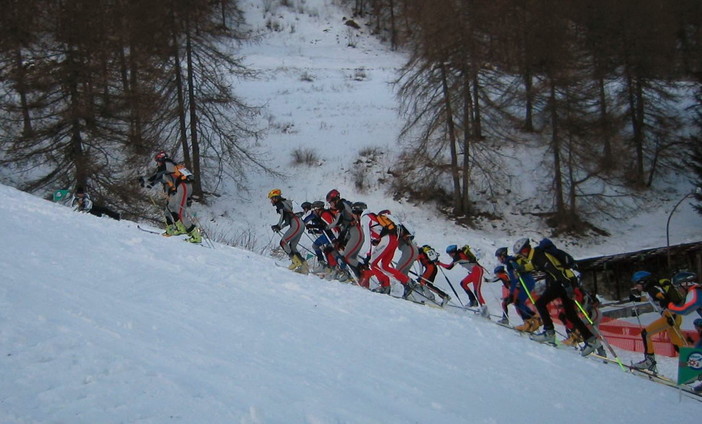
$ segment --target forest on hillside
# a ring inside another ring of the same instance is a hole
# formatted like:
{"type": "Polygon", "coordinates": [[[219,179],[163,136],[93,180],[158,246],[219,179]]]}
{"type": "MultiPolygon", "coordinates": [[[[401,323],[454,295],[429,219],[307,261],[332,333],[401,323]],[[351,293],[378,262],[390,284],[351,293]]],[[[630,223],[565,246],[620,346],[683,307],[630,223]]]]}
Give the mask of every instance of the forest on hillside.
{"type": "MultiPolygon", "coordinates": [[[[224,0],[5,0],[0,17],[0,104],[4,113],[0,117],[1,163],[22,170],[34,170],[19,185],[30,193],[52,183],[54,187],[89,186],[95,197],[112,199],[110,203],[140,205],[135,182],[138,168],[130,164],[144,164],[146,158],[163,149],[177,153],[195,176],[193,193],[202,200],[207,188],[213,190],[225,176],[241,182],[249,166],[265,169],[265,165],[249,150],[247,142],[258,137],[262,129],[255,126],[254,119],[260,111],[236,96],[228,80],[231,76],[246,76],[252,73],[228,47],[246,41],[248,35],[242,28],[244,21],[236,1],[224,0]]],[[[124,212],[140,215],[139,208],[124,212]]]]}
{"type": "Polygon", "coordinates": [[[407,49],[411,54],[397,82],[406,125],[403,134],[410,142],[402,167],[406,171],[396,183],[404,190],[414,190],[417,198],[449,197],[455,215],[472,214],[472,193],[500,186],[501,173],[495,144],[520,143],[526,135],[547,147],[553,205],[552,224],[567,230],[579,227],[583,210],[592,209],[606,210],[611,199],[649,189],[657,179],[675,170],[702,182],[702,142],[702,3],[695,0],[585,0],[497,0],[488,2],[471,0],[344,0],[357,17],[366,17],[370,31],[386,39],[394,49],[407,49]],[[441,184],[448,173],[451,184],[441,184]]]}
{"type": "MultiPolygon", "coordinates": [[[[418,200],[446,203],[455,217],[475,215],[475,194],[501,190],[505,184],[500,171],[500,146],[534,143],[545,148],[550,182],[542,188],[552,196],[551,224],[562,230],[579,229],[589,210],[607,211],[618,198],[645,192],[671,172],[680,173],[702,185],[702,4],[697,0],[560,0],[434,0],[334,0],[392,49],[407,52],[407,62],[397,77],[398,107],[405,125],[399,137],[406,147],[396,166],[392,189],[418,200]]],[[[250,39],[237,0],[3,0],[0,25],[0,163],[26,173],[18,186],[32,193],[52,182],[64,187],[89,186],[97,198],[107,198],[115,204],[139,205],[133,164],[163,147],[178,153],[195,176],[194,194],[202,201],[227,178],[241,184],[250,168],[271,172],[249,146],[265,133],[257,117],[261,109],[242,100],[228,82],[233,76],[253,76],[236,54],[236,46],[250,39]]],[[[304,12],[304,0],[265,0],[264,11],[286,6],[304,12]]],[[[128,212],[139,216],[143,211],[137,208],[128,212]]]]}

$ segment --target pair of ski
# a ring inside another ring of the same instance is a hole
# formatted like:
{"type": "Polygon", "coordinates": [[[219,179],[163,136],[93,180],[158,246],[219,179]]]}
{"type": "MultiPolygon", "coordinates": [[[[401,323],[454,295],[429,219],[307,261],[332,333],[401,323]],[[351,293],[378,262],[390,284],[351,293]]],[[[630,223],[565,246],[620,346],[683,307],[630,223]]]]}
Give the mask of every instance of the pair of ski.
{"type": "MultiPolygon", "coordinates": [[[[650,370],[637,368],[632,364],[623,364],[629,373],[656,383],[680,390],[682,395],[689,397],[695,400],[702,402],[702,392],[695,391],[693,387],[684,384],[680,385],[675,381],[670,378],[650,370]]],[[[598,355],[594,353],[588,356],[588,358],[608,364],[614,364],[618,365],[614,359],[598,355]]]]}
{"type": "MultiPolygon", "coordinates": [[[[624,369],[630,373],[639,377],[645,378],[656,383],[680,390],[681,396],[686,396],[698,401],[702,402],[702,393],[696,391],[691,387],[687,385],[679,385],[673,380],[667,377],[652,371],[637,368],[630,364],[628,365],[623,363],[618,359],[600,355],[594,352],[585,357],[592,360],[600,361],[607,364],[614,364],[624,369]]],[[[497,322],[495,323],[499,325],[513,330],[522,335],[530,335],[530,333],[518,330],[510,325],[497,322]]],[[[539,343],[558,348],[567,345],[560,343],[556,340],[554,343],[548,342],[539,342],[539,343]]],[[[574,345],[574,350],[578,350],[574,345]]]]}
{"type": "MultiPolygon", "coordinates": [[[[141,227],[140,225],[137,225],[137,228],[142,231],[151,234],[160,235],[166,237],[173,237],[175,236],[166,235],[164,232],[160,231],[156,231],[141,227]]],[[[212,248],[212,247],[203,243],[189,243],[199,245],[202,247],[208,248],[208,247],[212,248]]],[[[188,240],[186,238],[182,238],[183,242],[188,240]]],[[[181,234],[184,235],[188,235],[186,234],[181,234]]]]}

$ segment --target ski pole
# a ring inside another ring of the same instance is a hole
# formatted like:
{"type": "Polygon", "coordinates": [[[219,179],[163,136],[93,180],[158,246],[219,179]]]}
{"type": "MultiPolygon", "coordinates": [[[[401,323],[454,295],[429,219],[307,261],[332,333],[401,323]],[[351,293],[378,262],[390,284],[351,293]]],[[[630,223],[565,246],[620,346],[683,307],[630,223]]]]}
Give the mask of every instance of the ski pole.
{"type": "Polygon", "coordinates": [[[442,297],[444,296],[448,296],[449,295],[434,285],[432,281],[420,275],[412,270],[408,271],[419,279],[423,281],[425,285],[429,287],[429,289],[433,291],[438,294],[442,297]]]}
{"type": "MultiPolygon", "coordinates": [[[[687,340],[684,336],[680,331],[679,327],[676,325],[674,317],[666,317],[667,321],[667,322],[671,328],[675,331],[676,335],[680,338],[685,347],[688,347],[689,345],[687,340]],[[672,320],[674,325],[670,325],[670,320],[672,320]]],[[[676,315],[675,314],[671,312],[672,315],[676,315]]]]}
{"type": "Polygon", "coordinates": [[[188,212],[186,212],[187,215],[190,219],[200,230],[205,239],[207,246],[215,250],[215,246],[209,234],[201,223],[201,222],[197,216],[188,212]]]}
{"type": "Polygon", "coordinates": [[[440,268],[439,269],[454,293],[461,306],[461,307],[465,308],[465,306],[458,295],[455,289],[448,278],[447,277],[442,268],[440,265],[436,265],[440,268]]]}
{"type": "MultiPolygon", "coordinates": [[[[150,193],[148,196],[152,204],[157,208],[158,208],[158,206],[153,197],[150,193]]],[[[166,229],[169,225],[165,213],[162,214],[162,215],[166,229]]]]}
{"type": "Polygon", "coordinates": [[[529,300],[533,303],[531,304],[535,305],[535,302],[532,296],[530,291],[529,291],[520,274],[516,271],[515,271],[522,287],[525,291],[527,293],[529,300]]]}
{"type": "Polygon", "coordinates": [[[623,364],[619,357],[606,339],[599,330],[591,319],[588,314],[577,299],[573,299],[573,300],[585,317],[589,323],[596,336],[603,342],[611,354],[612,354],[622,370],[626,372],[627,370],[623,364]]]}

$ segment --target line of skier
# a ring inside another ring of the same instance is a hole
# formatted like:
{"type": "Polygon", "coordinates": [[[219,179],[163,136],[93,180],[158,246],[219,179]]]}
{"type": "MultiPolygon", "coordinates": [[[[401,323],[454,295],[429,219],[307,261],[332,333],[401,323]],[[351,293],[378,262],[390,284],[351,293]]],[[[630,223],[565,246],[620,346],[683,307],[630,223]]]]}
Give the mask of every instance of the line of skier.
{"type": "MultiPolygon", "coordinates": [[[[446,304],[451,297],[434,285],[438,265],[448,270],[459,264],[468,272],[459,285],[469,297],[468,307],[478,307],[481,314],[488,315],[487,306],[481,290],[484,279],[484,269],[468,246],[449,245],[445,251],[452,259],[450,263],[439,262],[437,252],[427,244],[418,248],[411,230],[386,210],[375,213],[368,211],[364,202],[351,202],[341,197],[339,190],[333,189],[326,195],[326,205],[321,201],[302,203],[302,212],[297,213],[293,210],[292,201],[283,197],[280,189],[273,189],[267,195],[280,217],[278,222],[271,227],[276,233],[286,229],[281,235],[280,246],[291,259],[290,269],[304,273],[309,272],[309,266],[298,250],[298,244],[306,228],[318,237],[312,243],[317,262],[314,273],[328,273],[344,282],[352,278],[360,286],[370,289],[371,278],[375,277],[378,285],[371,290],[390,295],[392,278],[403,286],[402,298],[407,299],[413,291],[418,291],[423,297],[432,298],[434,293],[440,297],[440,305],[446,304]],[[417,260],[425,270],[415,280],[409,276],[410,267],[417,260]],[[396,265],[392,263],[397,249],[402,253],[396,265]]],[[[543,325],[543,331],[533,335],[534,340],[555,343],[555,329],[546,305],[559,299],[563,318],[584,343],[582,354],[586,355],[601,348],[601,343],[579,317],[572,296],[575,290],[584,298],[574,273],[546,251],[556,248],[551,244],[532,247],[528,239],[521,239],[513,246],[514,256],[508,255],[507,248],[498,248],[496,255],[509,282],[508,300],[514,303],[524,323],[516,329],[533,332],[543,325]],[[537,301],[532,298],[535,282],[533,272],[540,272],[546,281],[545,289],[537,301]],[[537,311],[527,306],[528,298],[537,311]]]]}
{"type": "MultiPolygon", "coordinates": [[[[273,189],[267,195],[279,215],[279,220],[271,229],[281,234],[280,246],[291,259],[290,269],[302,273],[312,272],[330,279],[336,279],[344,282],[352,280],[360,286],[379,293],[391,294],[391,280],[397,281],[403,288],[402,298],[407,299],[414,293],[433,301],[443,307],[452,298],[434,284],[439,268],[451,269],[458,264],[468,272],[459,284],[469,299],[468,308],[476,308],[482,315],[488,315],[486,302],[482,294],[483,281],[503,282],[501,325],[509,324],[508,305],[512,304],[523,322],[514,329],[531,333],[532,340],[554,344],[556,334],[550,307],[569,335],[563,342],[575,346],[580,344],[583,357],[594,352],[605,355],[602,339],[595,334],[600,318],[598,298],[585,291],[580,284],[575,261],[571,256],[559,249],[546,237],[533,247],[529,239],[523,238],[515,242],[510,256],[507,246],[498,248],[494,254],[500,265],[494,269],[494,279],[486,278],[484,269],[469,246],[450,245],[445,249],[452,261],[448,263],[440,262],[438,252],[429,245],[417,246],[411,228],[392,215],[390,211],[370,212],[364,202],[351,202],[343,198],[337,189],[329,190],[324,201],[302,202],[300,212],[294,212],[292,200],[284,198],[280,189],[273,189]],[[297,248],[305,230],[311,239],[316,265],[311,268],[297,248]],[[421,265],[421,272],[416,273],[411,270],[414,263],[421,265]],[[399,249],[400,258],[392,262],[399,249]]],[[[685,314],[696,309],[702,317],[702,292],[702,286],[694,285],[700,290],[689,290],[696,298],[686,301],[685,314]]],[[[644,368],[656,367],[652,350],[637,367],[644,368]]],[[[684,308],[679,299],[655,299],[673,308],[684,308]]],[[[650,345],[650,334],[663,326],[643,331],[644,344],[650,345]]],[[[648,273],[634,276],[634,283],[638,285],[642,275],[650,277],[648,273]]],[[[446,278],[454,294],[458,295],[450,281],[446,278]]]]}

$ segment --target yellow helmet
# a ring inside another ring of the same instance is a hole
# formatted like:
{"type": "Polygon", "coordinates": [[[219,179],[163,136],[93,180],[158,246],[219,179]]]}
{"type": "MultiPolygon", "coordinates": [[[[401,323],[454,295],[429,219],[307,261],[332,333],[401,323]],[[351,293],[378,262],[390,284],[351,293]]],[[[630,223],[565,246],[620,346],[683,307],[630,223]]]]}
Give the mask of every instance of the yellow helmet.
{"type": "Polygon", "coordinates": [[[282,193],[280,189],[273,189],[270,191],[269,192],[267,197],[270,199],[274,197],[278,197],[282,195],[282,193]]]}

